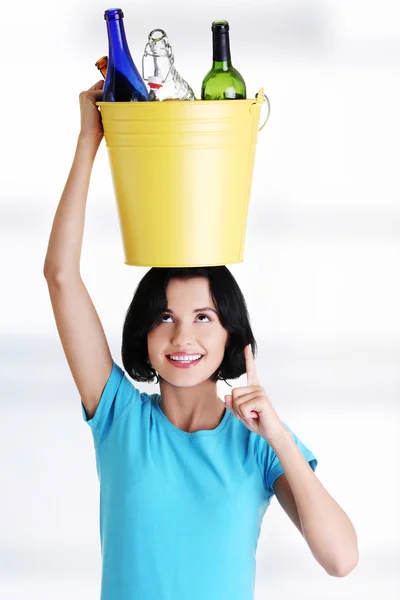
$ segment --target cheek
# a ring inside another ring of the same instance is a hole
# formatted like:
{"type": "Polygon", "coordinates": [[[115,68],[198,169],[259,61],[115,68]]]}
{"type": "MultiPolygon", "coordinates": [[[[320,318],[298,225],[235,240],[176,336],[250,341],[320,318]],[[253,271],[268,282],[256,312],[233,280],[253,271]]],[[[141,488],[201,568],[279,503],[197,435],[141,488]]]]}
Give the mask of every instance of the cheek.
{"type": "Polygon", "coordinates": [[[152,332],[151,334],[148,334],[147,339],[148,354],[150,356],[156,352],[158,344],[158,341],[156,332],[152,332]]]}
{"type": "Polygon", "coordinates": [[[217,329],[219,330],[214,331],[210,339],[210,343],[208,345],[210,349],[214,352],[222,355],[223,356],[227,342],[228,338],[227,332],[224,330],[217,329]]]}
{"type": "Polygon", "coordinates": [[[161,328],[157,326],[147,334],[148,345],[152,345],[156,344],[158,340],[162,335],[162,328],[161,328]]]}

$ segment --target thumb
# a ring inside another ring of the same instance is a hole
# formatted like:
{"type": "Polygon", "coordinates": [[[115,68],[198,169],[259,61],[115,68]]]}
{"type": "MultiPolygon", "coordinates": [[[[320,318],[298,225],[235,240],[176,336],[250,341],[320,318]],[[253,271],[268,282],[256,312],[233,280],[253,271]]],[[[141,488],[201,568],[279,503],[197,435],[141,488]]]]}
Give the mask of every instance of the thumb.
{"type": "Polygon", "coordinates": [[[91,90],[98,90],[103,88],[105,79],[101,79],[93,85],[90,89],[91,90]]]}
{"type": "Polygon", "coordinates": [[[102,98],[103,94],[103,90],[92,90],[91,94],[91,98],[92,98],[96,100],[100,100],[102,98]]]}

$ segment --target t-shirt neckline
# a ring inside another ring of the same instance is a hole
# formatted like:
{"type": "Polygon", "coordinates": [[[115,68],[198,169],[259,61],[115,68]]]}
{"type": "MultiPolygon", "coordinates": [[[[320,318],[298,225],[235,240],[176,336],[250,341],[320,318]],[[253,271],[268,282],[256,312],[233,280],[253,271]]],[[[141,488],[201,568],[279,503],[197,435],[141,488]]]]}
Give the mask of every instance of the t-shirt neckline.
{"type": "Polygon", "coordinates": [[[232,415],[230,411],[225,407],[225,412],[221,421],[217,427],[211,430],[201,430],[194,432],[187,432],[180,429],[172,423],[161,409],[160,402],[161,397],[160,394],[155,394],[155,403],[154,401],[156,415],[161,421],[163,425],[169,432],[182,438],[193,440],[200,437],[208,437],[218,435],[224,430],[232,415]]]}

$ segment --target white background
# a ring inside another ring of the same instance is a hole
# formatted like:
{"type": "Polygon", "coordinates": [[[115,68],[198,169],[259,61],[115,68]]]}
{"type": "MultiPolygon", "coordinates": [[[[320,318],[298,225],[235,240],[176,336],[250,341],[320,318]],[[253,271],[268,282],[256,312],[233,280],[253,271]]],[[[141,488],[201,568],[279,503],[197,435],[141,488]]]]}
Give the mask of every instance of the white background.
{"type": "MultiPolygon", "coordinates": [[[[400,10],[395,0],[204,0],[200,3],[145,0],[122,4],[130,49],[138,67],[149,30],[160,26],[167,31],[175,53],[177,67],[199,97],[201,81],[211,64],[211,20],[221,19],[230,21],[232,60],[247,82],[249,98],[263,85],[273,107],[270,120],[259,136],[247,230],[245,262],[230,267],[245,295],[259,349],[257,364],[262,384],[280,415],[319,459],[316,475],[353,521],[359,538],[360,560],[357,569],[344,579],[330,578],[313,558],[305,542],[274,499],[266,515],[258,548],[256,598],[395,600],[399,593],[399,450],[400,264],[399,151],[400,127],[400,10]]],[[[91,433],[81,416],[80,402],[58,339],[42,269],[54,213],[70,169],[79,128],[79,93],[101,78],[93,63],[108,51],[103,11],[111,6],[93,0],[31,3],[25,0],[2,12],[2,52],[0,218],[1,293],[0,298],[0,445],[0,597],[5,600],[33,598],[89,600],[99,598],[100,554],[98,527],[98,486],[91,433]]],[[[134,288],[148,269],[125,266],[106,146],[103,140],[94,165],[89,194],[81,272],[102,320],[115,359],[119,362],[122,325],[134,288]]],[[[156,391],[156,385],[138,384],[145,391],[156,391]]]]}

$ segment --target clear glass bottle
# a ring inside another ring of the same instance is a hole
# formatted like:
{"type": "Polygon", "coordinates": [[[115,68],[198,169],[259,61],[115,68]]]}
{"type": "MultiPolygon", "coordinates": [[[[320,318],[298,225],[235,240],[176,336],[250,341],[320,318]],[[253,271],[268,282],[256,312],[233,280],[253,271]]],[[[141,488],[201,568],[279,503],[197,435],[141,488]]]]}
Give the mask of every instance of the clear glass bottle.
{"type": "Polygon", "coordinates": [[[213,45],[213,64],[211,69],[204,78],[202,83],[201,96],[202,100],[215,100],[246,99],[246,86],[243,78],[239,72],[232,66],[231,58],[229,32],[229,23],[226,21],[215,21],[212,23],[213,45]]]}
{"type": "Polygon", "coordinates": [[[148,42],[145,47],[142,62],[142,70],[145,81],[147,81],[150,89],[150,100],[196,100],[194,92],[187,82],[181,77],[176,68],[174,62],[174,55],[166,33],[161,29],[155,29],[149,33],[148,42]]]}
{"type": "Polygon", "coordinates": [[[128,45],[125,32],[123,19],[124,15],[121,9],[117,8],[105,10],[104,17],[106,21],[109,45],[108,60],[108,65],[103,90],[103,102],[119,101],[132,102],[149,100],[148,91],[146,86],[131,56],[128,45]]]}

